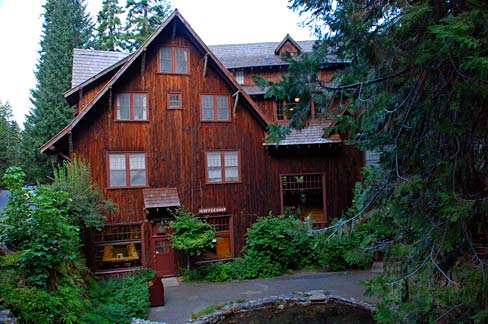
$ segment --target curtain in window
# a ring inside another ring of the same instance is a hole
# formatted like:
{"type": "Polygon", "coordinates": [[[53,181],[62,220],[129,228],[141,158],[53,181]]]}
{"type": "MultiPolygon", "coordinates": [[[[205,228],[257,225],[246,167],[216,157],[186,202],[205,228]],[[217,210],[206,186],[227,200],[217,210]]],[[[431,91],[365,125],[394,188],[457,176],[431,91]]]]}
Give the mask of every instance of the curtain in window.
{"type": "Polygon", "coordinates": [[[202,103],[202,120],[214,120],[213,101],[213,96],[202,95],[204,96],[201,97],[202,103]]]}
{"type": "Polygon", "coordinates": [[[135,94],[133,95],[134,109],[134,120],[146,120],[147,118],[147,111],[146,106],[147,108],[146,98],[146,94],[135,94]]]}
{"type": "Polygon", "coordinates": [[[160,51],[160,72],[166,72],[171,73],[172,71],[172,49],[170,48],[161,48],[160,51]]]}
{"type": "Polygon", "coordinates": [[[225,180],[228,181],[238,181],[239,179],[238,164],[238,152],[225,152],[224,154],[225,176],[225,180]]]}
{"type": "Polygon", "coordinates": [[[228,102],[229,104],[228,97],[226,96],[217,96],[217,119],[220,120],[228,120],[229,118],[229,111],[228,102]]]}
{"type": "Polygon", "coordinates": [[[129,157],[130,180],[130,186],[137,186],[146,185],[146,175],[145,158],[145,154],[130,154],[129,157]]]}
{"type": "Polygon", "coordinates": [[[122,186],[126,186],[126,174],[125,155],[119,155],[111,154],[109,157],[110,180],[110,187],[122,186]]]}
{"type": "Polygon", "coordinates": [[[180,48],[176,48],[175,51],[175,73],[188,73],[188,51],[185,49],[180,48]]]}
{"type": "Polygon", "coordinates": [[[221,167],[221,153],[219,152],[213,152],[211,153],[207,153],[207,168],[208,182],[221,182],[222,180],[221,167]]]}
{"type": "Polygon", "coordinates": [[[118,94],[117,97],[117,120],[129,120],[130,118],[130,94],[118,94]]]}

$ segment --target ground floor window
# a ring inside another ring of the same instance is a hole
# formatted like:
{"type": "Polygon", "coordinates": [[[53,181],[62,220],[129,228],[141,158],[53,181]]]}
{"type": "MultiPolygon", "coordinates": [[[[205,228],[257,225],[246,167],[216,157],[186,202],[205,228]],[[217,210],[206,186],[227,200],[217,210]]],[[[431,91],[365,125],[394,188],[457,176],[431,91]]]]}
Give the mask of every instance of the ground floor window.
{"type": "Polygon", "coordinates": [[[202,217],[209,223],[214,225],[216,229],[216,240],[213,248],[206,249],[201,256],[201,260],[212,260],[223,259],[232,257],[232,251],[231,228],[230,215],[203,215],[202,217]]]}
{"type": "Polygon", "coordinates": [[[298,174],[282,175],[281,178],[282,205],[283,209],[290,208],[288,209],[299,211],[300,218],[304,219],[306,216],[310,216],[313,223],[319,224],[326,222],[325,204],[324,175],[320,173],[316,174],[298,174]]]}
{"type": "Polygon", "coordinates": [[[132,224],[128,225],[106,225],[101,232],[96,232],[94,245],[95,251],[95,271],[104,271],[121,269],[125,268],[138,267],[142,265],[141,258],[142,254],[141,241],[141,228],[140,224],[132,224]]]}

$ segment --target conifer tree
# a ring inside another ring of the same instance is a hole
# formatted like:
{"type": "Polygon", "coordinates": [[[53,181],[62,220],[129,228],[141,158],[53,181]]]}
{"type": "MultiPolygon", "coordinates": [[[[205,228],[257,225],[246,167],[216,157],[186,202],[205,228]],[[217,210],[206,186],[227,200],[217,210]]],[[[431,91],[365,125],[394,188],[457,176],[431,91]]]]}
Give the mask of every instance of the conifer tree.
{"type": "Polygon", "coordinates": [[[291,117],[291,127],[303,126],[312,101],[318,104],[328,103],[334,99],[342,101],[338,112],[330,115],[337,120],[337,131],[350,136],[349,140],[362,149],[382,152],[379,166],[368,166],[363,170],[364,181],[356,187],[353,207],[347,215],[329,228],[330,233],[346,234],[364,224],[370,231],[360,247],[369,251],[376,250],[384,256],[385,273],[369,283],[371,292],[379,295],[381,301],[376,315],[377,323],[488,323],[488,275],[487,271],[488,223],[488,44],[488,2],[481,0],[424,1],[356,0],[289,0],[291,8],[310,15],[310,23],[322,38],[315,47],[315,52],[290,66],[290,74],[279,84],[272,84],[268,96],[301,98],[291,117]],[[341,64],[333,84],[321,83],[316,77],[318,68],[326,68],[335,57],[341,64]]]}
{"type": "Polygon", "coordinates": [[[19,127],[17,123],[13,118],[12,109],[8,101],[4,104],[0,101],[0,177],[3,175],[8,167],[19,163],[19,151],[20,131],[19,127]]]}
{"type": "Polygon", "coordinates": [[[122,23],[119,17],[124,12],[123,8],[119,5],[118,0],[103,0],[102,7],[97,16],[97,24],[94,37],[94,48],[99,50],[120,51],[122,48],[122,44],[124,36],[122,23]]]}
{"type": "Polygon", "coordinates": [[[127,11],[126,34],[125,49],[131,51],[136,50],[159,26],[169,14],[171,9],[170,3],[166,0],[127,0],[126,7],[127,11]]]}
{"type": "Polygon", "coordinates": [[[44,6],[44,19],[40,55],[35,74],[37,79],[36,87],[31,92],[31,100],[33,107],[27,116],[24,126],[22,149],[22,162],[30,181],[37,180],[43,182],[52,171],[45,155],[40,155],[39,147],[47,141],[69,123],[73,116],[73,109],[67,105],[62,94],[70,88],[72,64],[72,49],[86,46],[90,43],[92,26],[89,16],[85,12],[84,0],[48,0],[44,6]]]}

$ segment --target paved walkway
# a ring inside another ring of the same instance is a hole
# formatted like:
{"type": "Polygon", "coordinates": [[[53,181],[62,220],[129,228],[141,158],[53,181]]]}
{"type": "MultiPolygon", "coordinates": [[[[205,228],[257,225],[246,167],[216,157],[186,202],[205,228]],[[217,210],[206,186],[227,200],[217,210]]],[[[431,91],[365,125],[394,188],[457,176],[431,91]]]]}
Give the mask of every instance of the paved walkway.
{"type": "Polygon", "coordinates": [[[378,273],[374,270],[369,271],[327,272],[305,272],[273,278],[226,282],[222,283],[191,283],[181,282],[177,285],[170,287],[165,286],[165,306],[151,308],[149,315],[149,320],[165,322],[169,324],[177,324],[182,323],[190,319],[191,315],[209,306],[221,304],[231,301],[237,301],[250,300],[258,298],[314,290],[323,289],[333,295],[344,297],[351,297],[361,301],[374,302],[374,298],[363,296],[365,289],[358,281],[375,277],[378,273]]]}

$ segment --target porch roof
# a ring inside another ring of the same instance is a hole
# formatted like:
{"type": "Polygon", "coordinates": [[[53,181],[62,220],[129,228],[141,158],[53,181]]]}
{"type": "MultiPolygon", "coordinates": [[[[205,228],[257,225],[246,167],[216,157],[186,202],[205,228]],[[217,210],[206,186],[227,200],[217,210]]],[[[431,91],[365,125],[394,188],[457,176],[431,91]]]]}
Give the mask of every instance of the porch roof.
{"type": "Polygon", "coordinates": [[[148,188],[143,190],[144,202],[145,209],[153,208],[176,207],[181,206],[177,190],[176,188],[148,188]]]}
{"type": "Polygon", "coordinates": [[[342,143],[342,140],[339,135],[335,134],[330,136],[327,138],[323,137],[324,133],[324,129],[331,127],[332,122],[324,122],[326,123],[315,124],[311,124],[304,128],[300,130],[292,129],[290,134],[286,135],[284,138],[277,142],[269,142],[262,144],[265,146],[278,146],[301,145],[324,144],[335,144],[342,143]]]}

